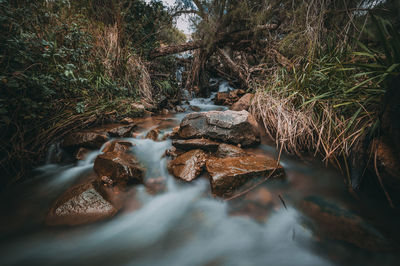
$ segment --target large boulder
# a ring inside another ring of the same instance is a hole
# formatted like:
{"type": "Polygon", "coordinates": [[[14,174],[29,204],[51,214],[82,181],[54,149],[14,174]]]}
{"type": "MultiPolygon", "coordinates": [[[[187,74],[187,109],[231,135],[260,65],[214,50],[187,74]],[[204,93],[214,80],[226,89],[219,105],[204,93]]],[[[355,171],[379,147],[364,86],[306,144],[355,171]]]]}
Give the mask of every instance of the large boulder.
{"type": "Polygon", "coordinates": [[[77,225],[91,223],[112,217],[117,211],[109,202],[105,200],[95,188],[92,183],[86,183],[74,187],[68,190],[58,199],[57,199],[47,216],[46,221],[46,225],[77,225]]]}
{"type": "Polygon", "coordinates": [[[174,140],[172,141],[172,145],[178,149],[183,150],[202,149],[202,150],[215,152],[220,144],[220,143],[211,140],[205,139],[189,139],[187,140],[174,140]]]}
{"type": "Polygon", "coordinates": [[[117,185],[121,187],[125,187],[126,185],[133,184],[143,183],[144,174],[144,170],[139,163],[135,157],[131,154],[126,153],[121,151],[114,151],[101,154],[95,159],[94,166],[94,170],[100,179],[105,183],[111,186],[117,185]]]}
{"type": "Polygon", "coordinates": [[[230,196],[240,187],[255,177],[267,178],[276,178],[284,176],[284,171],[277,161],[267,156],[255,155],[247,155],[249,156],[222,158],[210,158],[206,163],[206,169],[210,176],[211,187],[214,194],[220,196],[230,196]]]}
{"type": "Polygon", "coordinates": [[[94,130],[94,131],[90,130],[86,130],[84,131],[71,133],[67,135],[64,139],[62,143],[62,147],[65,148],[76,148],[83,147],[89,149],[99,149],[104,143],[108,141],[109,137],[107,133],[94,130]]]}
{"type": "Polygon", "coordinates": [[[246,94],[240,98],[237,102],[232,105],[230,109],[236,111],[248,110],[251,105],[251,102],[254,96],[254,94],[250,93],[248,93],[246,94]]]}
{"type": "Polygon", "coordinates": [[[192,150],[183,154],[178,156],[177,158],[173,160],[168,163],[168,169],[170,173],[174,175],[174,176],[183,180],[189,182],[193,180],[201,174],[205,165],[207,158],[207,156],[204,151],[199,149],[195,149],[197,150],[192,150]]]}
{"type": "Polygon", "coordinates": [[[192,113],[187,115],[182,121],[180,125],[179,134],[180,138],[186,139],[201,138],[208,138],[234,144],[240,144],[243,146],[249,146],[260,142],[257,122],[249,112],[243,111],[238,112],[236,111],[226,110],[228,111],[212,111],[201,113],[192,113]]]}

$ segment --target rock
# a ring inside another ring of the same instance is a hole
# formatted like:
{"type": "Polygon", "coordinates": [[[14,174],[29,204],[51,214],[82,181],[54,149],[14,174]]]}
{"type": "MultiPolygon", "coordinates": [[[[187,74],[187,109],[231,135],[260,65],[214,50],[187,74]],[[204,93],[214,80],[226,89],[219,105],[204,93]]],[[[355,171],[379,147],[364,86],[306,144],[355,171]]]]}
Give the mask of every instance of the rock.
{"type": "Polygon", "coordinates": [[[66,136],[63,141],[62,143],[62,147],[65,148],[75,148],[82,147],[90,149],[99,149],[107,140],[108,142],[108,134],[104,132],[86,130],[84,131],[72,133],[66,136]]]}
{"type": "Polygon", "coordinates": [[[214,158],[207,160],[206,167],[207,172],[210,174],[211,178],[210,180],[213,193],[219,196],[228,196],[241,186],[254,177],[267,177],[271,175],[269,178],[276,178],[284,176],[284,171],[277,161],[267,156],[253,155],[252,156],[225,158],[214,158]]]}
{"type": "Polygon", "coordinates": [[[134,124],[136,120],[132,118],[128,117],[126,117],[120,121],[122,122],[120,123],[125,124],[134,124]]]}
{"type": "Polygon", "coordinates": [[[200,175],[204,167],[207,157],[207,155],[201,149],[195,149],[197,150],[192,150],[181,155],[176,158],[168,163],[168,171],[176,177],[189,182],[193,180],[200,175]]]}
{"type": "Polygon", "coordinates": [[[191,105],[190,104],[190,109],[195,112],[197,112],[201,111],[201,108],[197,106],[191,105]]]}
{"type": "Polygon", "coordinates": [[[75,155],[75,158],[78,160],[84,160],[87,155],[90,151],[91,150],[82,147],[80,148],[79,148],[75,155]]]}
{"type": "Polygon", "coordinates": [[[167,109],[165,108],[161,110],[161,115],[166,115],[170,114],[170,111],[167,109]]]}
{"type": "Polygon", "coordinates": [[[184,153],[185,153],[185,151],[179,150],[174,147],[170,147],[172,148],[166,150],[165,155],[171,157],[173,159],[174,159],[180,155],[184,153]]]}
{"type": "Polygon", "coordinates": [[[134,125],[132,124],[127,125],[115,124],[110,124],[99,128],[96,128],[95,130],[108,132],[107,133],[112,137],[129,137],[131,134],[134,128],[134,125]]]}
{"type": "Polygon", "coordinates": [[[131,142],[119,140],[113,140],[115,141],[107,142],[105,145],[105,146],[102,151],[103,153],[120,151],[124,152],[129,150],[133,145],[131,142]]]}
{"type": "Polygon", "coordinates": [[[174,127],[171,133],[166,134],[168,138],[172,139],[176,139],[179,138],[179,126],[175,127],[174,127]]]}
{"type": "Polygon", "coordinates": [[[220,144],[216,153],[216,156],[220,158],[234,157],[238,157],[245,156],[247,153],[242,149],[236,146],[228,144],[223,143],[221,144],[220,144]]]}
{"type": "Polygon", "coordinates": [[[156,141],[158,139],[159,131],[160,130],[154,129],[151,130],[147,133],[145,137],[146,139],[150,139],[154,141],[156,141]]]}
{"type": "Polygon", "coordinates": [[[95,188],[92,183],[86,183],[74,187],[65,192],[55,203],[48,214],[46,220],[46,225],[77,225],[91,223],[112,217],[118,211],[109,202],[105,200],[95,188]]]}
{"type": "Polygon", "coordinates": [[[214,152],[217,150],[220,143],[211,140],[205,139],[189,139],[187,140],[174,140],[172,141],[172,145],[178,149],[188,151],[186,150],[199,149],[214,152]]]}
{"type": "Polygon", "coordinates": [[[94,166],[94,170],[100,179],[112,186],[116,185],[121,187],[125,187],[126,185],[138,183],[143,183],[144,170],[139,164],[135,157],[131,154],[119,151],[114,151],[101,154],[95,159],[94,166]]]}
{"type": "Polygon", "coordinates": [[[389,244],[387,240],[370,224],[368,223],[359,216],[335,203],[316,196],[310,196],[303,200],[300,205],[300,208],[304,214],[308,217],[310,229],[311,227],[319,238],[324,237],[335,240],[343,241],[354,245],[360,248],[373,251],[382,251],[394,249],[395,247],[389,244]]]}
{"type": "Polygon", "coordinates": [[[240,89],[238,89],[228,92],[218,92],[215,97],[214,99],[214,103],[218,105],[224,105],[229,106],[233,104],[239,100],[241,96],[245,94],[245,91],[240,89]]]}
{"type": "Polygon", "coordinates": [[[230,105],[229,92],[218,92],[215,97],[214,99],[214,103],[217,105],[230,105]]]}
{"type": "Polygon", "coordinates": [[[176,105],[176,112],[185,112],[186,111],[185,108],[182,107],[178,105],[177,107],[176,105]]]}
{"type": "Polygon", "coordinates": [[[192,113],[187,115],[182,121],[180,125],[179,134],[180,138],[184,139],[199,138],[208,138],[234,144],[240,144],[243,146],[249,146],[260,142],[257,122],[251,114],[246,111],[240,111],[240,112],[228,110],[226,111],[212,111],[200,113],[192,113]]]}
{"type": "Polygon", "coordinates": [[[165,178],[161,177],[157,177],[159,178],[151,178],[147,180],[145,184],[146,190],[149,194],[153,194],[152,195],[161,193],[166,191],[166,182],[165,178]]]}
{"type": "Polygon", "coordinates": [[[254,96],[254,94],[250,93],[248,93],[246,94],[240,98],[237,102],[232,105],[230,109],[236,111],[240,111],[245,110],[247,111],[251,105],[251,102],[254,96]]]}

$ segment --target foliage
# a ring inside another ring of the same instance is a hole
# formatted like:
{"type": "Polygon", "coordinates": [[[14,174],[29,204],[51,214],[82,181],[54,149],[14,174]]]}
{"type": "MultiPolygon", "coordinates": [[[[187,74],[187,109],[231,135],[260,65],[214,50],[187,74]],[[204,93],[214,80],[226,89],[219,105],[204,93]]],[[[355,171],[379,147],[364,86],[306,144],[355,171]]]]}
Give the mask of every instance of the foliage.
{"type": "MultiPolygon", "coordinates": [[[[149,64],[140,56],[161,43],[181,38],[174,28],[171,18],[160,2],[152,1],[148,4],[141,0],[129,1],[122,0],[114,1],[51,1],[5,0],[0,2],[0,129],[0,160],[2,175],[7,178],[2,180],[3,184],[17,180],[27,175],[26,170],[39,163],[49,142],[64,135],[75,128],[84,126],[101,121],[110,112],[116,112],[120,115],[141,115],[131,108],[129,102],[136,101],[139,97],[148,102],[153,101],[153,87],[150,75],[149,64]]],[[[175,71],[170,67],[168,71],[175,71]]]]}

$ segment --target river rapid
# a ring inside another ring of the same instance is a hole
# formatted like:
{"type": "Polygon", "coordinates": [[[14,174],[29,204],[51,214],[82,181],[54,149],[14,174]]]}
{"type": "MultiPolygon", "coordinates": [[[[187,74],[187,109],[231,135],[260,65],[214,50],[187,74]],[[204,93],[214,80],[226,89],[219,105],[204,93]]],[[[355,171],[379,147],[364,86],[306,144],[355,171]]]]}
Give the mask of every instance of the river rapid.
{"type": "MultiPolygon", "coordinates": [[[[347,192],[343,176],[336,170],[325,166],[321,161],[309,159],[302,160],[283,154],[279,159],[286,172],[286,180],[268,181],[259,185],[247,193],[230,200],[226,200],[212,196],[208,179],[202,176],[190,183],[183,183],[169,174],[166,166],[169,159],[164,156],[165,150],[171,147],[171,140],[155,141],[143,138],[150,129],[159,129],[162,135],[172,131],[189,111],[168,116],[147,118],[140,120],[137,137],[123,139],[135,144],[131,150],[145,167],[147,179],[161,177],[166,180],[166,188],[164,192],[156,194],[150,192],[140,185],[132,187],[121,211],[111,219],[93,224],[73,227],[51,227],[45,225],[44,220],[53,202],[71,186],[84,182],[93,175],[93,163],[100,150],[91,152],[84,160],[68,165],[53,164],[50,160],[57,148],[50,149],[48,163],[37,169],[35,177],[10,190],[1,198],[0,265],[379,265],[394,265],[399,258],[397,254],[398,233],[394,233],[399,220],[382,201],[376,209],[368,199],[356,199],[347,192]]],[[[190,111],[189,105],[196,106],[203,111],[227,109],[213,104],[212,97],[206,99],[198,98],[191,99],[184,107],[190,111]]],[[[256,153],[264,153],[276,158],[278,154],[273,143],[265,137],[261,145],[250,150],[256,153]]],[[[224,83],[219,87],[221,91],[230,89],[228,84],[224,83]]]]}

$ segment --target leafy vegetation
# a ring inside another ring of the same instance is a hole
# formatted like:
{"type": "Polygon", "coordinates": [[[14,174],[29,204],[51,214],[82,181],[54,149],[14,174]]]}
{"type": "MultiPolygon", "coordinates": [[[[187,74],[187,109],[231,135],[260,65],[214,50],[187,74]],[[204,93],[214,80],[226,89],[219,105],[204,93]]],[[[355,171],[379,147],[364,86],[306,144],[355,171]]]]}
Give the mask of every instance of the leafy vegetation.
{"type": "MultiPolygon", "coordinates": [[[[0,135],[1,144],[0,159],[2,175],[7,178],[2,180],[3,184],[19,179],[26,174],[25,170],[39,163],[47,144],[77,127],[82,127],[102,120],[112,111],[120,116],[141,114],[130,103],[144,99],[147,104],[155,104],[156,95],[164,93],[165,88],[154,86],[150,77],[152,70],[146,58],[149,51],[163,43],[183,41],[184,37],[173,25],[171,17],[160,2],[152,1],[148,4],[141,0],[129,1],[63,1],[34,1],[20,0],[16,1],[2,0],[0,4],[0,85],[0,135]]],[[[172,87],[177,85],[172,80],[165,83],[169,93],[176,91],[172,87]]],[[[174,69],[170,67],[168,71],[173,74],[174,69]]]]}

